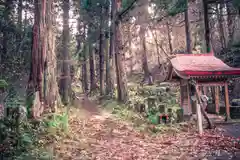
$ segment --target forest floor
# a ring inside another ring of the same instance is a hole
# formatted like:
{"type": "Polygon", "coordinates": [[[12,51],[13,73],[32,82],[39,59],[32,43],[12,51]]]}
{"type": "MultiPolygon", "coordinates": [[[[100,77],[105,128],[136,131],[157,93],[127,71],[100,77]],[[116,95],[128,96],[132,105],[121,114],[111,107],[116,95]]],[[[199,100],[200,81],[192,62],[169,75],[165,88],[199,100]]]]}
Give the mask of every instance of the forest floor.
{"type": "Polygon", "coordinates": [[[222,127],[218,127],[213,130],[205,130],[203,137],[198,135],[194,126],[189,124],[183,124],[179,130],[172,130],[170,129],[160,133],[150,133],[149,131],[145,130],[140,131],[135,128],[133,124],[115,116],[107,111],[102,111],[98,113],[91,114],[87,113],[88,111],[80,109],[75,109],[70,112],[69,129],[68,135],[58,141],[56,141],[49,146],[54,154],[56,159],[60,159],[85,160],[89,159],[104,160],[148,160],[152,159],[161,160],[176,160],[178,159],[183,160],[212,159],[225,160],[230,159],[235,160],[240,159],[240,151],[236,143],[236,139],[232,137],[224,135],[222,127]]]}
{"type": "MultiPolygon", "coordinates": [[[[240,145],[238,145],[238,135],[235,134],[235,138],[230,132],[232,131],[232,127],[239,129],[240,124],[230,127],[219,126],[212,130],[205,130],[203,135],[200,137],[197,133],[196,126],[192,123],[184,123],[172,126],[159,126],[165,131],[153,133],[154,126],[150,125],[145,125],[143,129],[139,129],[134,122],[124,119],[101,106],[99,106],[87,99],[87,101],[75,102],[83,104],[82,107],[71,108],[69,114],[69,121],[68,131],[64,134],[59,134],[43,136],[39,141],[44,141],[44,146],[47,151],[50,152],[54,159],[65,160],[138,160],[194,160],[207,159],[211,160],[216,159],[221,160],[225,160],[229,159],[236,160],[240,159],[240,145]]],[[[21,80],[20,87],[25,86],[21,80]]]]}

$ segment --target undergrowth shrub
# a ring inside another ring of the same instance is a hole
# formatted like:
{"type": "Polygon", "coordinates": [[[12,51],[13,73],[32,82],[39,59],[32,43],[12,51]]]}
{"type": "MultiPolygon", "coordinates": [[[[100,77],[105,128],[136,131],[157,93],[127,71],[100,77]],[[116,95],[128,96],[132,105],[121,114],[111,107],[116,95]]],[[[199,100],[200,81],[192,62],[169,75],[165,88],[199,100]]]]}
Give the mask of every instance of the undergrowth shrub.
{"type": "Polygon", "coordinates": [[[10,113],[5,114],[4,118],[0,119],[0,159],[12,159],[16,160],[35,159],[46,160],[53,159],[53,154],[45,149],[45,144],[49,143],[53,143],[57,138],[59,133],[62,133],[62,131],[67,131],[68,127],[68,112],[64,111],[60,113],[53,113],[44,115],[42,119],[35,120],[33,119],[27,119],[27,113],[25,113],[25,119],[19,117],[19,108],[25,106],[25,102],[20,99],[17,94],[13,87],[8,91],[8,95],[4,103],[5,109],[10,113]]]}

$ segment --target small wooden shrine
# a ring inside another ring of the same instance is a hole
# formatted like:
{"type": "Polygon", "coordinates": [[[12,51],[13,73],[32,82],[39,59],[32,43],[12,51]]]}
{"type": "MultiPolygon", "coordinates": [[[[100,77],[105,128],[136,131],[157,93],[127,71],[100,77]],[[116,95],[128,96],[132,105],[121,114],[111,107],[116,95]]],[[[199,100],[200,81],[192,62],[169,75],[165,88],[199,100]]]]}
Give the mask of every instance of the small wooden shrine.
{"type": "Polygon", "coordinates": [[[191,89],[192,85],[191,82],[194,81],[195,83],[195,87],[200,89],[200,87],[215,87],[215,105],[216,113],[219,113],[219,86],[224,86],[225,97],[226,115],[226,119],[230,119],[230,107],[228,89],[228,80],[233,77],[240,76],[240,68],[233,68],[229,66],[219,59],[214,56],[212,52],[208,54],[179,54],[175,57],[170,60],[172,68],[171,71],[170,79],[178,79],[180,82],[180,90],[181,98],[180,102],[183,109],[184,115],[191,115],[193,111],[192,110],[192,106],[191,97],[194,94],[191,89]]]}

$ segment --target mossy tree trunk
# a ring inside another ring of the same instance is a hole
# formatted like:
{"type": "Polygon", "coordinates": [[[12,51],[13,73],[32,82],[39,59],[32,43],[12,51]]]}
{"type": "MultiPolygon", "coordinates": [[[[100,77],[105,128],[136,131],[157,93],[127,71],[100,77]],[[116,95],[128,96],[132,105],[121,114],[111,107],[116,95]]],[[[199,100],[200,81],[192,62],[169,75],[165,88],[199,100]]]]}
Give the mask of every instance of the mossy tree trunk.
{"type": "Polygon", "coordinates": [[[55,40],[55,35],[53,31],[54,16],[53,11],[53,0],[35,0],[35,20],[33,28],[32,57],[30,75],[29,79],[27,92],[28,98],[31,102],[27,101],[30,108],[31,113],[31,117],[36,118],[40,117],[43,112],[48,108],[54,111],[55,109],[57,100],[59,96],[58,91],[56,75],[56,63],[55,40]]]}

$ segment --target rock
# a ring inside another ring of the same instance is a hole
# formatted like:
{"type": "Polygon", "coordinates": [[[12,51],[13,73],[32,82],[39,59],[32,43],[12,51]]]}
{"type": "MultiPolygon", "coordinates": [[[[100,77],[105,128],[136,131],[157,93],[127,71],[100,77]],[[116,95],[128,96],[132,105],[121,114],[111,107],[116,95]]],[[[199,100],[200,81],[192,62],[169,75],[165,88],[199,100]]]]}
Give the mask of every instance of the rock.
{"type": "Polygon", "coordinates": [[[164,82],[160,83],[160,86],[163,87],[167,87],[172,85],[172,83],[168,82],[164,82]]]}
{"type": "Polygon", "coordinates": [[[27,111],[26,107],[25,107],[21,105],[19,107],[19,118],[20,122],[27,120],[27,111]]]}

